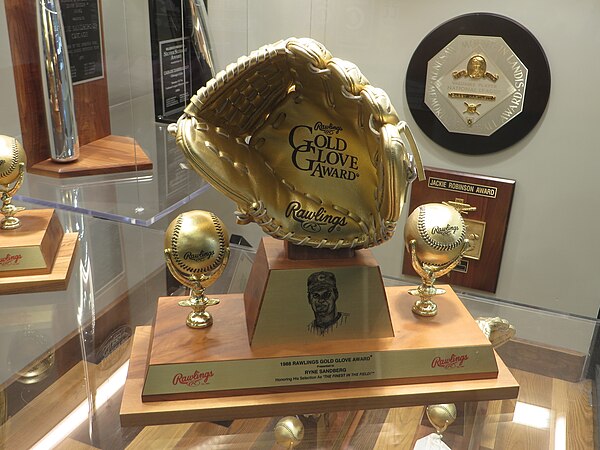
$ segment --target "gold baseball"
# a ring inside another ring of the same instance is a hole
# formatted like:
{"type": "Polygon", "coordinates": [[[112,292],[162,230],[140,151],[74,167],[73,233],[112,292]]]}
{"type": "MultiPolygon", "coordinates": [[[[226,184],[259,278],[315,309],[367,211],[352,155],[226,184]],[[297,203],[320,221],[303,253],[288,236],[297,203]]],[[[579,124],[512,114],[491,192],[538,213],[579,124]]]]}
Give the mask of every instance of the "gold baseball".
{"type": "Polygon", "coordinates": [[[275,438],[278,444],[288,448],[294,447],[300,444],[304,436],[304,425],[296,416],[288,416],[279,420],[275,426],[274,431],[275,438]]]}
{"type": "Polygon", "coordinates": [[[20,163],[26,163],[26,154],[21,144],[13,137],[4,135],[0,135],[0,185],[7,185],[17,180],[19,176],[19,167],[20,163]]]}
{"type": "Polygon", "coordinates": [[[408,216],[404,230],[405,241],[408,249],[411,241],[415,241],[417,259],[424,263],[435,265],[441,265],[449,262],[461,255],[466,236],[466,226],[460,213],[453,207],[438,203],[429,203],[418,207],[408,216]]]}
{"type": "Polygon", "coordinates": [[[430,422],[435,428],[437,432],[442,432],[450,425],[456,420],[457,414],[456,406],[452,403],[448,404],[441,404],[431,405],[427,406],[426,411],[427,416],[430,422]]]}
{"type": "Polygon", "coordinates": [[[165,249],[169,250],[169,256],[174,267],[184,274],[189,275],[203,274],[208,275],[221,268],[225,260],[229,246],[229,236],[224,224],[217,216],[209,212],[196,210],[183,213],[171,222],[166,231],[164,243],[165,249]]]}

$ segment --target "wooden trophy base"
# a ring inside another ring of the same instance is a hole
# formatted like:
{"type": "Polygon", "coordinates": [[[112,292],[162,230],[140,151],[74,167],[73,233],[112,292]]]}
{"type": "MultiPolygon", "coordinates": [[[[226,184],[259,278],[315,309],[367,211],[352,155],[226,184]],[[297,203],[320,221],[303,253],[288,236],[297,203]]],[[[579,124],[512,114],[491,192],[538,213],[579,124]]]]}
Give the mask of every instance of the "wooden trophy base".
{"type": "Polygon", "coordinates": [[[415,298],[407,293],[408,287],[391,287],[386,289],[394,334],[389,337],[348,340],[305,340],[292,345],[279,343],[275,338],[270,346],[251,346],[248,340],[242,294],[221,295],[219,305],[210,308],[214,321],[213,326],[204,330],[189,329],[185,324],[188,309],[177,305],[181,297],[164,297],[159,299],[148,357],[148,367],[142,394],[142,401],[157,401],[244,395],[257,395],[325,389],[392,386],[407,384],[492,379],[498,377],[498,368],[492,346],[449,286],[444,286],[448,293],[437,297],[439,314],[429,319],[416,316],[410,311],[415,298]]]}
{"type": "Polygon", "coordinates": [[[120,412],[121,426],[141,426],[264,417],[364,409],[391,408],[431,404],[508,399],[517,398],[519,385],[501,359],[494,353],[498,369],[498,377],[474,380],[431,382],[418,382],[400,385],[347,387],[343,389],[327,385],[322,389],[283,393],[273,391],[261,394],[248,394],[210,398],[152,402],[142,402],[142,394],[150,348],[152,329],[148,326],[137,328],[134,336],[131,357],[120,412]]]}
{"type": "Polygon", "coordinates": [[[92,175],[127,172],[152,169],[152,162],[141,147],[133,138],[110,135],[80,147],[80,156],[75,162],[59,163],[47,159],[33,165],[27,170],[31,173],[58,178],[74,177],[92,175]]]}
{"type": "Polygon", "coordinates": [[[0,294],[25,293],[66,289],[78,241],[78,233],[64,233],[58,217],[53,209],[41,209],[39,210],[26,210],[16,215],[22,223],[19,228],[12,230],[0,230],[0,294]]]}

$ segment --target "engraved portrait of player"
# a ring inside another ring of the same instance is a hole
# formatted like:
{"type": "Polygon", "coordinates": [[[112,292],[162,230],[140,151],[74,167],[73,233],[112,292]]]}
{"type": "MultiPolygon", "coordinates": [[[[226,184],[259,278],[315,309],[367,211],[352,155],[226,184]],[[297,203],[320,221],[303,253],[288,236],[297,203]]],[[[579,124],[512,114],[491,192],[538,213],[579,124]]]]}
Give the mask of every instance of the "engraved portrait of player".
{"type": "Polygon", "coordinates": [[[315,319],[308,324],[307,328],[309,332],[320,335],[324,335],[345,324],[350,314],[344,312],[338,311],[336,305],[339,295],[334,274],[330,272],[320,271],[311,274],[307,280],[307,285],[308,301],[313,311],[315,319]]]}

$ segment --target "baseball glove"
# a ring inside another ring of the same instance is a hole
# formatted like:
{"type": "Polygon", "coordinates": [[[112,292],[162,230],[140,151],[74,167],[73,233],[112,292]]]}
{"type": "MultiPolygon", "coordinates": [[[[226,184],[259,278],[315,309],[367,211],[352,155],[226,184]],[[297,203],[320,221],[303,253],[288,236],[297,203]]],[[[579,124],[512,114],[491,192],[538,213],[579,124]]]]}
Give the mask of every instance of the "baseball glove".
{"type": "Polygon", "coordinates": [[[400,121],[386,93],[370,84],[354,64],[334,57],[319,43],[311,39],[290,38],[261,48],[229,65],[195,94],[177,123],[169,127],[193,169],[220,191],[238,203],[238,223],[256,222],[269,235],[295,244],[326,248],[360,248],[378,245],[392,236],[410,183],[415,177],[424,178],[418,150],[407,125],[400,121]],[[406,150],[401,134],[407,139],[412,154],[406,150]]]}

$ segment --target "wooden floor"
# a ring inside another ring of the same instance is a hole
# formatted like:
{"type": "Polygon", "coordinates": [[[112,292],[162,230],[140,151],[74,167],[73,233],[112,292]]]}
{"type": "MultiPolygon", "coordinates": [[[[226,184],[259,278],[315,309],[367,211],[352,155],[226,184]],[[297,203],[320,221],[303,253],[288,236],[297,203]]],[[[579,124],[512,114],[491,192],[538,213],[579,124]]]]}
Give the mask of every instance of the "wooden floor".
{"type": "MultiPolygon", "coordinates": [[[[594,449],[594,421],[592,403],[592,384],[590,380],[573,383],[517,370],[512,371],[522,387],[517,401],[497,401],[457,405],[460,418],[444,433],[444,441],[454,450],[462,449],[489,450],[494,449],[527,450],[548,449],[557,450],[594,449]]],[[[238,420],[226,423],[200,423],[129,428],[121,428],[119,424],[119,408],[122,392],[122,388],[105,404],[97,410],[90,421],[85,420],[59,444],[58,449],[169,449],[173,448],[228,449],[278,449],[272,431],[279,417],[238,420]]],[[[297,449],[413,449],[415,440],[434,432],[424,415],[424,406],[394,409],[344,412],[302,418],[305,425],[305,439],[297,449]]],[[[29,449],[84,400],[88,393],[107,379],[111,372],[91,364],[80,363],[0,427],[0,449],[29,449]]],[[[129,352],[120,352],[119,360],[112,362],[111,367],[115,369],[124,363],[129,352]]]]}

